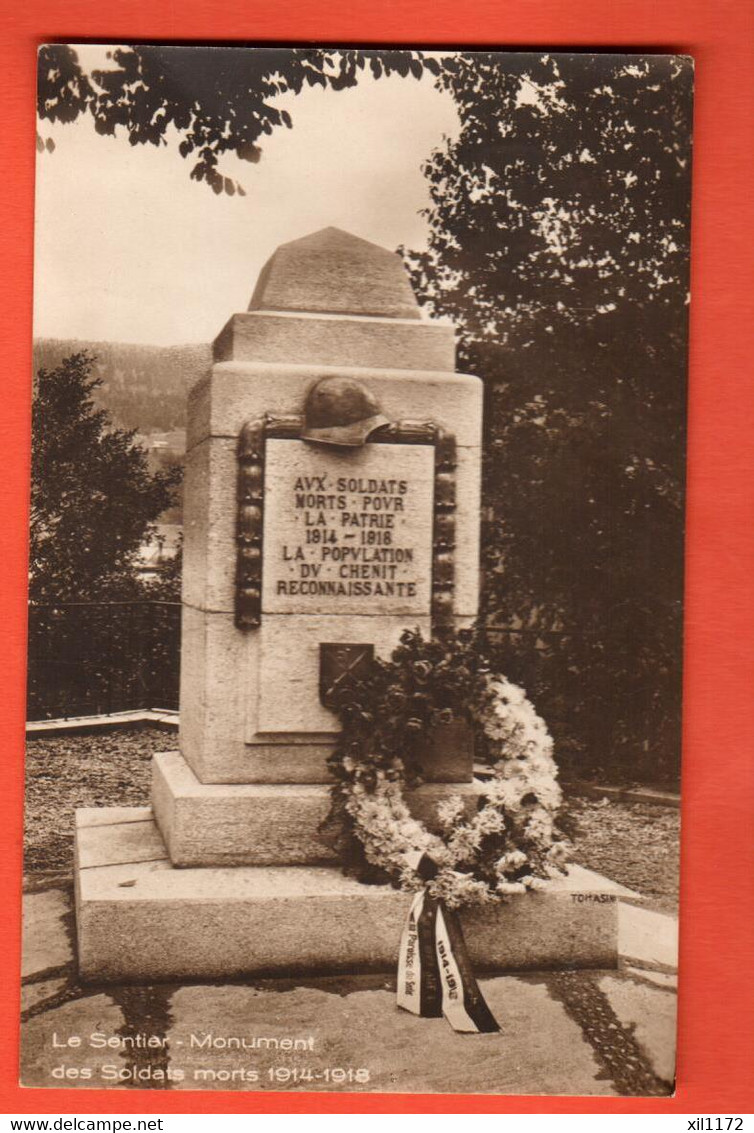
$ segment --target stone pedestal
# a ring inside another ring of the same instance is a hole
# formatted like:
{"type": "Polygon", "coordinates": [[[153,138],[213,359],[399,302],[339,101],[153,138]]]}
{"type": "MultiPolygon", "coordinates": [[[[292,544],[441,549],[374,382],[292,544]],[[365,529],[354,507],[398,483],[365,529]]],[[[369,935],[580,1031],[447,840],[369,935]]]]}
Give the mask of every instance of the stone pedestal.
{"type": "MultiPolygon", "coordinates": [[[[155,756],[152,795],[154,815],[173,864],[180,867],[189,866],[312,864],[338,861],[325,826],[330,808],[330,787],[328,783],[222,785],[201,783],[177,751],[155,756]]],[[[470,817],[476,810],[482,784],[473,781],[467,783],[427,784],[407,793],[408,802],[415,816],[432,828],[436,826],[436,805],[453,794],[463,797],[470,817]]]]}
{"type": "MultiPolygon", "coordinates": [[[[333,228],[281,247],[262,271],[248,311],[233,316],[214,344],[215,365],[190,393],[184,505],[184,556],[180,750],[155,759],[151,810],[79,811],[77,826],[77,920],[81,975],[87,980],[205,978],[268,972],[343,971],[394,967],[408,896],[386,887],[364,886],[341,876],[324,825],[329,809],[328,760],[339,723],[327,703],[331,687],[370,654],[389,656],[406,628],[470,623],[478,607],[482,386],[478,378],[456,373],[453,327],[423,320],[398,256],[333,228]]],[[[565,884],[464,919],[471,954],[482,968],[616,964],[617,950],[616,886],[576,870],[565,884]]],[[[480,787],[472,779],[473,754],[468,736],[451,728],[426,755],[426,784],[408,799],[414,813],[432,827],[439,800],[460,793],[473,811],[480,787]]]]}
{"type": "MultiPolygon", "coordinates": [[[[77,812],[77,916],[79,967],[82,980],[101,982],[210,979],[247,976],[380,971],[395,973],[400,937],[409,901],[408,895],[384,886],[367,886],[345,877],[337,866],[289,865],[175,868],[148,808],[113,808],[77,812]]],[[[573,866],[567,879],[551,883],[546,891],[513,898],[506,906],[464,912],[462,919],[470,954],[477,971],[533,970],[557,967],[613,969],[617,964],[618,900],[630,892],[588,871],[573,866]]]]}

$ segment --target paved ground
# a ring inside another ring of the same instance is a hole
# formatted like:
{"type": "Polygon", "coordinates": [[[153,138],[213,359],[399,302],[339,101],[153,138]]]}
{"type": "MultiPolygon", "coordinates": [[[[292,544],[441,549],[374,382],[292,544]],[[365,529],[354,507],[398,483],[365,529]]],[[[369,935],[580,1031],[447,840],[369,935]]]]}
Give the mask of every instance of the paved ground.
{"type": "Polygon", "coordinates": [[[665,1094],[671,1091],[674,1071],[676,923],[674,917],[628,904],[621,905],[621,966],[616,972],[551,972],[483,979],[482,988],[502,1028],[498,1036],[455,1035],[443,1020],[418,1019],[396,1008],[393,982],[385,976],[209,985],[81,988],[76,979],[71,890],[49,878],[33,881],[26,897],[23,985],[22,1082],[26,1086],[263,1090],[279,1089],[536,1094],[665,1094]]]}

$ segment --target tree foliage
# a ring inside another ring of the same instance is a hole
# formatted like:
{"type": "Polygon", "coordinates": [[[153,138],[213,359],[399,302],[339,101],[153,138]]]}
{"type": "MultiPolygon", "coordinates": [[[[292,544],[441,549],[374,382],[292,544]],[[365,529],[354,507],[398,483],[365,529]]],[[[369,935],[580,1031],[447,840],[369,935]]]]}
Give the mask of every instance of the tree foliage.
{"type": "Polygon", "coordinates": [[[425,253],[405,253],[417,293],[434,313],[452,316],[461,331],[461,361],[487,383],[485,478],[487,608],[501,628],[502,663],[511,677],[524,682],[559,735],[559,752],[584,771],[622,763],[627,772],[672,776],[677,769],[682,574],[685,357],[689,182],[690,66],[668,57],[473,55],[446,58],[439,83],[453,94],[461,119],[460,135],[435,151],[425,166],[431,192],[429,248],[425,253]]]}
{"type": "Polygon", "coordinates": [[[43,602],[136,596],[139,588],[133,569],[135,555],[159,515],[170,505],[181,470],[150,474],[145,453],[134,441],[134,433],[113,428],[105,411],[95,408],[92,396],[99,383],[90,373],[95,358],[82,351],[67,357],[56,369],[39,371],[32,407],[32,456],[30,590],[31,601],[43,602]]]}
{"type": "Polygon", "coordinates": [[[274,101],[280,96],[316,86],[337,90],[353,87],[367,69],[375,78],[393,74],[420,78],[425,68],[436,73],[440,68],[435,59],[407,50],[255,49],[200,47],[169,50],[159,46],[131,46],[117,48],[107,54],[112,66],[88,73],[71,46],[52,44],[40,49],[38,68],[38,115],[41,121],[68,123],[87,113],[93,118],[96,131],[108,136],[123,128],[131,144],[164,145],[177,136],[180,155],[193,160],[190,177],[208,184],[215,193],[245,194],[240,183],[222,174],[218,164],[227,152],[251,163],[260,161],[262,140],[278,127],[292,127],[291,115],[274,101]]]}
{"type": "Polygon", "coordinates": [[[446,57],[437,83],[451,93],[461,120],[461,133],[435,152],[425,166],[433,203],[427,214],[432,234],[428,253],[413,258],[418,293],[448,312],[474,341],[510,341],[522,346],[544,330],[553,334],[564,322],[575,326],[637,303],[657,320],[674,313],[686,290],[691,71],[678,57],[574,55],[547,56],[470,54],[446,57]]]}

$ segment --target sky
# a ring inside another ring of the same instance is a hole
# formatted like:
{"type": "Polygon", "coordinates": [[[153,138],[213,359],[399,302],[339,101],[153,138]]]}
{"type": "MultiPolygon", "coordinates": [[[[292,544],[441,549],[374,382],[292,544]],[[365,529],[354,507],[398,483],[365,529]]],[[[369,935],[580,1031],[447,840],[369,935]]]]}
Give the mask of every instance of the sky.
{"type": "MultiPolygon", "coordinates": [[[[169,345],[213,340],[232,313],[246,309],[260,268],[278,245],[332,224],[391,249],[403,244],[419,250],[426,245],[427,224],[418,213],[430,202],[420,164],[446,136],[458,133],[457,113],[449,95],[436,90],[429,74],[421,80],[362,76],[356,89],[334,92],[317,87],[277,100],[293,117],[293,129],[279,129],[265,142],[261,162],[254,166],[230,156],[222,159],[221,172],[242,182],[247,196],[216,196],[206,185],[190,181],[191,159],[183,160],[175,147],[130,146],[124,135],[110,139],[96,134],[88,117],[69,125],[41,124],[41,137],[54,139],[55,150],[37,155],[35,261],[35,336],[169,345]]],[[[102,48],[76,48],[86,65],[101,65],[102,48]]]]}

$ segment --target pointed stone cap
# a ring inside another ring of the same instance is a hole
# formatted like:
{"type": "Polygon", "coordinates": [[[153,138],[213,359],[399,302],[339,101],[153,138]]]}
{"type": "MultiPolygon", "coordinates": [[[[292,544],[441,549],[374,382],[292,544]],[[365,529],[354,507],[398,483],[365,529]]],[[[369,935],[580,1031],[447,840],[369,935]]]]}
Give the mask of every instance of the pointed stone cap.
{"type": "Polygon", "coordinates": [[[249,311],[290,311],[419,320],[420,310],[400,256],[380,246],[334,227],[329,227],[280,246],[273,254],[262,269],[249,306],[249,311]]]}

